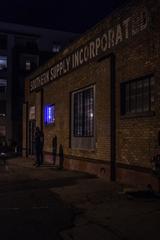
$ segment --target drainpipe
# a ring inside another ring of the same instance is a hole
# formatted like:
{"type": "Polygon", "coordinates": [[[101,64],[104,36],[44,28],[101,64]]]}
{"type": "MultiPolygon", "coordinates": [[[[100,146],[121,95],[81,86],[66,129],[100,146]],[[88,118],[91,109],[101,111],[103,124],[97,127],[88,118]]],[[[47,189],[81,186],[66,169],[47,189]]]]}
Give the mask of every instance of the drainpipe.
{"type": "Polygon", "coordinates": [[[29,122],[28,111],[28,102],[24,103],[26,104],[26,151],[25,156],[28,157],[28,126],[29,122]]]}
{"type": "Polygon", "coordinates": [[[111,92],[110,101],[111,113],[110,117],[111,123],[111,173],[110,177],[111,181],[116,181],[116,96],[115,92],[116,74],[116,68],[115,70],[116,62],[115,55],[113,54],[111,54],[110,59],[110,69],[111,77],[110,94],[111,92]]]}
{"type": "Polygon", "coordinates": [[[110,76],[111,74],[110,81],[110,102],[110,121],[111,139],[111,149],[110,147],[111,154],[110,171],[110,180],[112,181],[116,181],[116,108],[115,91],[116,73],[116,68],[115,70],[116,63],[115,54],[111,53],[112,54],[102,56],[102,57],[98,59],[99,62],[104,60],[105,59],[110,59],[110,76]]]}
{"type": "Polygon", "coordinates": [[[40,126],[42,132],[43,130],[43,99],[44,93],[43,89],[40,90],[41,96],[41,111],[40,122],[40,126]]]}

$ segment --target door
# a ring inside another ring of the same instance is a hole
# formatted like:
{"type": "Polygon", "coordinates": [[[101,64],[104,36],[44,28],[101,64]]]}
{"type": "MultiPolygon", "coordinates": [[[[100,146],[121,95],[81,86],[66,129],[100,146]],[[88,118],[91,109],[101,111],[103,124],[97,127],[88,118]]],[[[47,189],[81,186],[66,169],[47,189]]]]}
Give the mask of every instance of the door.
{"type": "Polygon", "coordinates": [[[29,154],[30,156],[34,155],[35,151],[35,145],[34,147],[35,142],[34,144],[34,138],[36,125],[36,121],[34,120],[30,120],[29,123],[29,154]]]}

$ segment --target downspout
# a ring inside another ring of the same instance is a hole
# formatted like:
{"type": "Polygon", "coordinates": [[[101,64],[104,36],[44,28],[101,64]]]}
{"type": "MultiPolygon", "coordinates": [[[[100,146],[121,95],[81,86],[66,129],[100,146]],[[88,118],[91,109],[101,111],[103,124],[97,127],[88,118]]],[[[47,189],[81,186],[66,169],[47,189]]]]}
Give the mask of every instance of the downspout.
{"type": "Polygon", "coordinates": [[[111,153],[110,172],[110,180],[112,181],[116,181],[116,107],[115,92],[116,74],[116,62],[115,55],[114,53],[110,53],[112,54],[102,56],[102,57],[98,59],[99,62],[104,60],[105,59],[110,59],[110,76],[111,74],[110,81],[110,122],[111,140],[111,145],[110,149],[111,153]]]}
{"type": "Polygon", "coordinates": [[[110,59],[110,69],[111,77],[110,94],[111,94],[110,98],[111,116],[110,114],[111,126],[111,168],[110,177],[111,181],[116,181],[116,96],[115,92],[116,82],[116,62],[115,55],[113,54],[111,54],[110,59]]]}
{"type": "Polygon", "coordinates": [[[40,91],[41,95],[41,111],[40,122],[40,126],[42,132],[43,130],[43,108],[44,98],[43,100],[44,96],[44,92],[42,88],[40,91]]]}
{"type": "Polygon", "coordinates": [[[27,158],[28,156],[28,140],[29,142],[28,135],[28,126],[29,122],[28,111],[28,102],[26,102],[26,154],[25,154],[27,158]]]}

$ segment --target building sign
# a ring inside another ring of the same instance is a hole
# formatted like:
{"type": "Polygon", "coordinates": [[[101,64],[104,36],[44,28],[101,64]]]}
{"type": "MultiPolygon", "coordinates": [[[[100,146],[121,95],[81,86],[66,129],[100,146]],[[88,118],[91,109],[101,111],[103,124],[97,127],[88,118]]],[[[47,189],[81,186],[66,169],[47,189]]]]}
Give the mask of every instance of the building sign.
{"type": "Polygon", "coordinates": [[[36,113],[35,115],[36,110],[35,112],[35,106],[31,106],[29,110],[29,120],[35,120],[36,118],[36,113]]]}
{"type": "Polygon", "coordinates": [[[147,28],[148,22],[148,15],[146,9],[140,10],[142,11],[138,11],[132,16],[127,18],[113,27],[105,31],[94,39],[90,41],[83,46],[77,49],[72,53],[60,61],[58,62],[45,72],[34,79],[30,80],[30,91],[33,91],[43,86],[49,82],[51,82],[59,78],[65,74],[79,67],[84,64],[86,64],[90,61],[103,54],[110,50],[124,41],[130,39],[137,34],[147,28]]]}

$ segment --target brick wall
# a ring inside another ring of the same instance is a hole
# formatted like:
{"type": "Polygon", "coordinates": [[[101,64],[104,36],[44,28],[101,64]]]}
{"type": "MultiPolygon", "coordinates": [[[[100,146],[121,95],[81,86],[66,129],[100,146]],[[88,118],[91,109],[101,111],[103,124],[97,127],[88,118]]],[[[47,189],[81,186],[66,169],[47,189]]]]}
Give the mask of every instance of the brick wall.
{"type": "MultiPolygon", "coordinates": [[[[151,173],[146,169],[151,169],[151,159],[155,150],[158,146],[157,136],[160,129],[160,85],[159,62],[160,32],[159,34],[160,24],[159,18],[160,0],[154,2],[150,0],[144,0],[142,1],[133,1],[125,7],[119,10],[115,11],[112,15],[105,19],[52,59],[30,76],[26,81],[26,99],[29,103],[29,106],[36,105],[38,110],[37,93],[29,93],[29,81],[42,73],[61,59],[70,54],[75,50],[97,36],[100,33],[133,14],[138,12],[143,9],[147,9],[149,14],[149,23],[146,29],[119,44],[106,52],[106,57],[111,53],[115,54],[116,62],[116,70],[115,68],[116,78],[115,96],[116,104],[116,148],[117,178],[120,181],[126,181],[125,177],[126,175],[129,182],[129,176],[127,168],[118,171],[118,166],[129,166],[134,168],[134,173],[136,177],[136,168],[145,168],[147,173],[143,174],[143,181],[137,180],[144,184],[151,182],[145,176],[151,173]],[[145,76],[153,73],[155,81],[155,114],[137,116],[129,118],[121,116],[120,109],[120,84],[123,82],[145,76]]],[[[111,97],[110,88],[111,79],[110,64],[110,58],[105,58],[102,60],[95,59],[91,62],[86,64],[43,87],[44,95],[43,104],[55,104],[56,108],[56,120],[54,124],[50,126],[43,126],[45,140],[44,151],[50,153],[51,149],[52,137],[57,134],[58,140],[58,144],[64,145],[64,152],[66,156],[65,162],[65,166],[73,169],[77,169],[94,173],[98,175],[102,175],[108,178],[110,177],[110,169],[109,165],[110,161],[111,138],[110,119],[110,95],[111,97]],[[70,148],[70,116],[71,112],[70,101],[70,94],[74,91],[85,87],[92,84],[96,85],[95,125],[96,129],[96,145],[95,149],[91,150],[74,149],[70,148]]],[[[133,184],[136,178],[131,177],[133,184]]]]}

